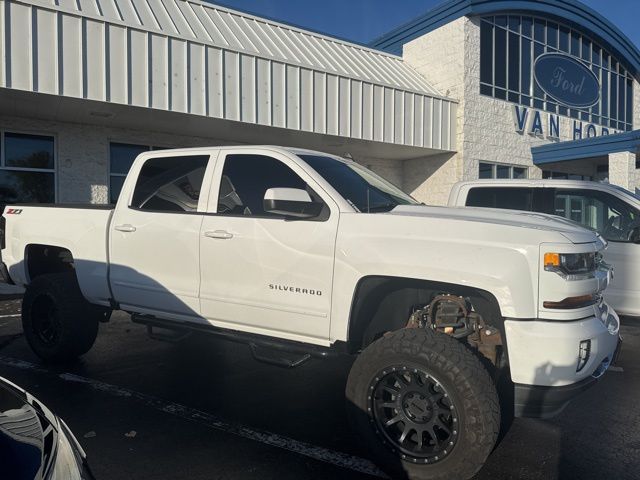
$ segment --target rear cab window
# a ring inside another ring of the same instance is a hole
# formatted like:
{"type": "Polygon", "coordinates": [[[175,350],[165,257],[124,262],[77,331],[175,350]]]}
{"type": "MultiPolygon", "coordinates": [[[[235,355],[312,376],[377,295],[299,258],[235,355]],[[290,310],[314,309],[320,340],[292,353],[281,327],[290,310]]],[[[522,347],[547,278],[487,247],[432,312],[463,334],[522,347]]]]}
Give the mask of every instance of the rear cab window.
{"type": "Polygon", "coordinates": [[[533,189],[524,187],[472,187],[469,191],[466,201],[467,206],[506,209],[529,211],[533,211],[533,189]]]}

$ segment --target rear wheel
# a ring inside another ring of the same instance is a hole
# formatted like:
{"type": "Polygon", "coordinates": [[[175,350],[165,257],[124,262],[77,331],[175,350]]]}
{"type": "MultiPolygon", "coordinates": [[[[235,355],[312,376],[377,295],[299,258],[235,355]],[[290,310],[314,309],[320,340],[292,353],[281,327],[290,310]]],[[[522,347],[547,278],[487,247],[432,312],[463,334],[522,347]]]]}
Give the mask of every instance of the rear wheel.
{"type": "Polygon", "coordinates": [[[98,330],[98,322],[105,317],[104,310],[87,302],[82,295],[74,272],[42,275],[38,277],[27,287],[22,304],[22,319],[24,334],[32,350],[45,361],[66,361],[74,359],[88,351],[95,341],[98,330]]]}
{"type": "Polygon", "coordinates": [[[380,465],[396,478],[419,480],[453,478],[460,479],[471,478],[482,466],[495,444],[500,426],[500,409],[494,383],[478,359],[458,341],[445,335],[422,329],[405,329],[385,336],[372,344],[361,353],[350,372],[346,392],[350,419],[380,465]]]}

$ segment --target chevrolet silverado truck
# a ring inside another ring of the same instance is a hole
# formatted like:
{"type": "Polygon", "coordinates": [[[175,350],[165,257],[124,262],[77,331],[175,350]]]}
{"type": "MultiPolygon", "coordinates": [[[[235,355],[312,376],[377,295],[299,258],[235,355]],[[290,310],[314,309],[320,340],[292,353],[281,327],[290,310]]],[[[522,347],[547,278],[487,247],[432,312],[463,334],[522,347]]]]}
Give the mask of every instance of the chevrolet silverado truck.
{"type": "Polygon", "coordinates": [[[414,479],[469,479],[480,469],[496,443],[503,415],[549,417],[561,411],[572,397],[592,385],[612,362],[619,343],[619,319],[601,298],[612,274],[600,257],[606,243],[594,232],[559,218],[542,214],[424,206],[358,163],[322,153],[291,148],[243,146],[154,151],[141,154],[132,166],[115,206],[45,205],[11,205],[4,208],[3,269],[11,281],[26,288],[22,310],[23,331],[33,351],[45,361],[70,360],[87,352],[95,341],[100,322],[107,321],[113,309],[126,311],[155,337],[176,340],[193,333],[207,333],[248,344],[257,359],[289,367],[331,355],[355,356],[346,387],[348,417],[375,460],[393,476],[414,479]]]}

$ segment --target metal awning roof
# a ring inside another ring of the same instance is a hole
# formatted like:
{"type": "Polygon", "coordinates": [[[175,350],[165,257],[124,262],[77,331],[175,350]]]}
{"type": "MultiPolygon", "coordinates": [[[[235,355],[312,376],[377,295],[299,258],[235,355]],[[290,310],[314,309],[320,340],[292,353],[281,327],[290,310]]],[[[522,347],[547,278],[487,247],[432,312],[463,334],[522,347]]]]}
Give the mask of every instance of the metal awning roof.
{"type": "Polygon", "coordinates": [[[537,165],[605,156],[611,153],[622,152],[627,151],[636,153],[640,148],[640,130],[634,130],[634,131],[570,141],[552,143],[531,148],[533,163],[537,165]]]}
{"type": "Polygon", "coordinates": [[[188,0],[0,0],[0,87],[174,111],[304,131],[452,151],[455,131],[455,101],[442,96],[398,56],[210,4],[188,0]]]}

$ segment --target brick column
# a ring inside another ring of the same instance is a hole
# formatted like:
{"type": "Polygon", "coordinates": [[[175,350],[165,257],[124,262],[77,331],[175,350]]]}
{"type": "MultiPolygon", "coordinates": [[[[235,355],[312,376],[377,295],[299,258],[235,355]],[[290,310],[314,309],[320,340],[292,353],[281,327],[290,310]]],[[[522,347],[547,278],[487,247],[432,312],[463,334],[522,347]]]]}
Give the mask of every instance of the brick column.
{"type": "Polygon", "coordinates": [[[626,151],[624,152],[609,153],[608,157],[609,165],[609,179],[610,183],[617,185],[634,192],[636,187],[640,186],[637,182],[638,181],[636,171],[636,156],[635,152],[630,152],[626,151]]]}

